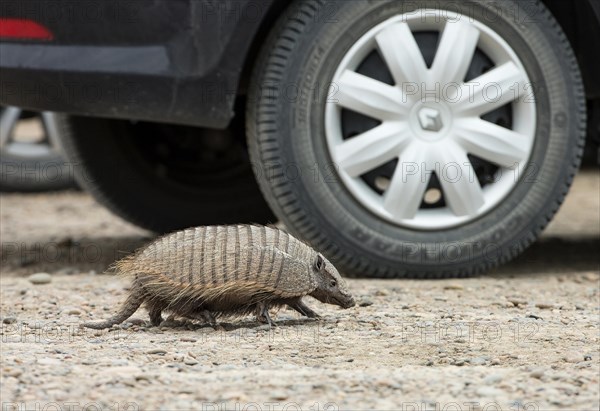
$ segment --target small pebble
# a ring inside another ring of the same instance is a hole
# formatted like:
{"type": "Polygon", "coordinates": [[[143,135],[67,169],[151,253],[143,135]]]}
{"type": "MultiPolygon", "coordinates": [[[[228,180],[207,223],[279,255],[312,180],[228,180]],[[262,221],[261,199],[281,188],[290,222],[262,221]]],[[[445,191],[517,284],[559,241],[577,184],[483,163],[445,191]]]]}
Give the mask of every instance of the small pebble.
{"type": "Polygon", "coordinates": [[[535,307],[542,309],[549,309],[554,308],[554,304],[549,303],[545,302],[540,302],[535,304],[535,307]]]}
{"type": "Polygon", "coordinates": [[[3,319],[3,323],[6,324],[12,324],[17,322],[17,321],[16,317],[6,317],[3,319]]]}
{"type": "Polygon", "coordinates": [[[271,398],[275,400],[282,401],[288,399],[289,397],[290,396],[283,392],[274,392],[271,394],[271,398]]]}
{"type": "Polygon", "coordinates": [[[139,374],[135,376],[135,380],[138,381],[144,380],[146,381],[150,381],[152,378],[152,376],[147,374],[139,374]]]}
{"type": "Polygon", "coordinates": [[[492,303],[492,304],[500,306],[500,307],[509,308],[515,307],[516,306],[512,303],[508,301],[503,300],[499,300],[492,303]]]}
{"type": "Polygon", "coordinates": [[[13,370],[6,372],[6,374],[7,376],[17,378],[21,376],[22,374],[22,370],[17,369],[13,369],[13,370]]]}
{"type": "Polygon", "coordinates": [[[168,352],[166,350],[158,348],[154,349],[152,349],[145,352],[148,354],[164,355],[168,352]]]}
{"type": "Polygon", "coordinates": [[[28,279],[32,284],[38,285],[47,284],[51,282],[52,278],[50,274],[46,273],[36,273],[29,276],[28,279]]]}
{"type": "Polygon", "coordinates": [[[482,357],[477,357],[469,360],[469,363],[472,365],[482,365],[486,364],[487,361],[486,358],[482,357]]]}
{"type": "Polygon", "coordinates": [[[527,305],[527,301],[523,299],[514,297],[509,297],[506,299],[510,302],[515,306],[523,305],[527,305]]]}
{"type": "Polygon", "coordinates": [[[444,290],[462,290],[465,288],[460,284],[456,283],[452,283],[444,286],[444,290]]]}
{"type": "Polygon", "coordinates": [[[500,396],[504,392],[500,390],[492,387],[484,386],[479,388],[476,391],[477,395],[481,396],[482,397],[495,397],[500,396]]]}
{"type": "Polygon", "coordinates": [[[568,353],[563,357],[563,359],[564,361],[568,363],[577,363],[584,360],[584,357],[578,353],[572,352],[568,353]]]}
{"type": "Polygon", "coordinates": [[[544,375],[545,373],[545,369],[543,368],[536,368],[530,373],[530,377],[538,379],[541,379],[544,375]]]}
{"type": "MultiPolygon", "coordinates": [[[[233,391],[226,394],[225,393],[224,399],[231,400],[243,401],[247,398],[245,393],[240,391],[233,391]]],[[[252,405],[247,405],[248,409],[252,409],[252,405]]],[[[238,407],[238,409],[242,409],[242,407],[238,407]]],[[[207,409],[211,409],[208,406],[207,409]]],[[[189,404],[184,404],[187,405],[189,404]]]]}
{"type": "Polygon", "coordinates": [[[80,310],[76,308],[72,308],[67,311],[68,316],[69,315],[74,315],[78,316],[81,315],[81,310],[80,310]]]}

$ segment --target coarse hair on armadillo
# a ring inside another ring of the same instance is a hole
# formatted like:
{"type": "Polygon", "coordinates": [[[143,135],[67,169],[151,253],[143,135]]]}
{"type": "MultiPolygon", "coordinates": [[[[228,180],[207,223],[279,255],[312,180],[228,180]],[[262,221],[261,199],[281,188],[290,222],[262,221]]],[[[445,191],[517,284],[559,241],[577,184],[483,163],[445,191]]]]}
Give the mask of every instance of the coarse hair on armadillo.
{"type": "Polygon", "coordinates": [[[196,318],[207,312],[214,316],[232,316],[246,314],[256,310],[260,306],[294,305],[303,297],[316,289],[317,281],[314,263],[321,256],[309,246],[278,228],[253,225],[238,225],[233,226],[210,226],[187,229],[160,237],[147,246],[115,263],[114,267],[118,273],[132,280],[131,292],[120,313],[106,322],[83,324],[91,328],[106,328],[123,321],[130,316],[144,303],[149,311],[153,323],[160,321],[162,310],[185,317],[196,318]]]}

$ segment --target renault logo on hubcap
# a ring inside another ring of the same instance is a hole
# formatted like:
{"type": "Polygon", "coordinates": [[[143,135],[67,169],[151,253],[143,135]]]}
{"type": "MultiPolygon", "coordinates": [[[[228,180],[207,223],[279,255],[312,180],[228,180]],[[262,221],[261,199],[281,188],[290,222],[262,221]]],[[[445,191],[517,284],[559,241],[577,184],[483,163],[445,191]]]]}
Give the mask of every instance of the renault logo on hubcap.
{"type": "Polygon", "coordinates": [[[419,122],[422,129],[427,131],[438,132],[443,128],[443,124],[440,111],[433,108],[425,107],[420,109],[418,113],[419,122]]]}

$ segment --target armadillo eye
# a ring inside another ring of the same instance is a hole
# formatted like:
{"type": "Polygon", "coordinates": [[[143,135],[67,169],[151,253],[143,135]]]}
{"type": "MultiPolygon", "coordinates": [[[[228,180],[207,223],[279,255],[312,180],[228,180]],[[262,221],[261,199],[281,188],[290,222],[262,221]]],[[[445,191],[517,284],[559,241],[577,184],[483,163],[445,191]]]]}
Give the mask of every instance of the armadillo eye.
{"type": "Polygon", "coordinates": [[[337,286],[337,282],[334,280],[332,280],[330,284],[332,286],[330,287],[334,287],[337,286]]]}

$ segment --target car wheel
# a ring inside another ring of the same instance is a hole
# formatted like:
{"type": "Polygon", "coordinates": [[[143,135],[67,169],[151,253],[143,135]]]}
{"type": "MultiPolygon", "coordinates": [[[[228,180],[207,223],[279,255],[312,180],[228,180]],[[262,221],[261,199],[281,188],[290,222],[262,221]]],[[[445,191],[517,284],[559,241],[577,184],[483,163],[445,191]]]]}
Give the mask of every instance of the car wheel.
{"type": "Polygon", "coordinates": [[[279,22],[264,47],[252,84],[246,117],[251,158],[261,166],[256,177],[274,211],[295,233],[320,249],[348,275],[376,277],[438,277],[465,276],[480,273],[513,258],[535,240],[558,209],[579,166],[584,142],[585,100],[577,62],[565,36],[547,9],[537,1],[519,1],[454,3],[450,9],[440,8],[439,1],[359,1],[326,3],[308,0],[297,2],[279,22]]]}
{"type": "Polygon", "coordinates": [[[69,159],[75,164],[76,180],[101,203],[124,219],[144,228],[158,232],[167,232],[191,226],[201,225],[250,222],[261,223],[272,222],[274,218],[257,185],[250,166],[242,127],[222,131],[164,124],[81,117],[70,117],[68,121],[73,132],[64,139],[64,147],[69,159]]]}
{"type": "Polygon", "coordinates": [[[67,189],[74,186],[72,169],[63,157],[60,145],[61,135],[66,132],[64,124],[61,120],[63,116],[55,113],[49,112],[36,113],[28,112],[16,107],[1,107],[0,113],[0,189],[4,191],[34,192],[67,189]]]}

